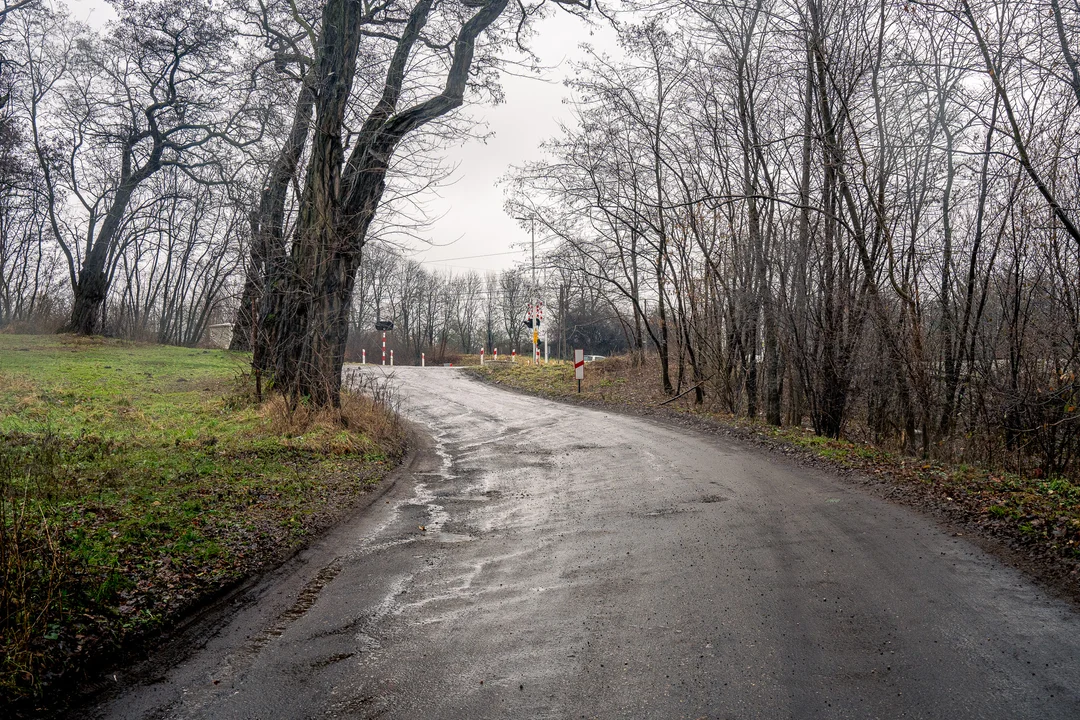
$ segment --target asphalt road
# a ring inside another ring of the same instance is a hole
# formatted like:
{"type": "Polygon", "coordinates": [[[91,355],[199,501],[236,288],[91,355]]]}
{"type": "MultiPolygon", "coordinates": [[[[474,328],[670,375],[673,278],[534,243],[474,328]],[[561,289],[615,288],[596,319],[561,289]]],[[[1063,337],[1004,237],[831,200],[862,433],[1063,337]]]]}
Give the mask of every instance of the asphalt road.
{"type": "Polygon", "coordinates": [[[249,593],[248,603],[199,641],[202,649],[177,665],[86,713],[91,717],[140,718],[950,718],[1080,718],[1080,617],[1071,607],[1046,596],[1024,577],[913,511],[890,504],[855,485],[717,437],[652,421],[562,405],[489,388],[446,368],[397,368],[406,413],[432,436],[388,495],[249,593]]]}

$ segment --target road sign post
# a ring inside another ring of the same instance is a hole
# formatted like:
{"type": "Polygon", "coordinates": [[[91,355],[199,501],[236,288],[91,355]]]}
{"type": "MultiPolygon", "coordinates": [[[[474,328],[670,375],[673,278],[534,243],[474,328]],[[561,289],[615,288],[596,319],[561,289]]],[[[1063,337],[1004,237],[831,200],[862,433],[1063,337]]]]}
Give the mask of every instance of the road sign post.
{"type": "Polygon", "coordinates": [[[538,364],[539,351],[539,347],[538,343],[539,339],[539,333],[538,331],[539,321],[534,314],[532,330],[532,340],[534,364],[538,364]]]}
{"type": "Polygon", "coordinates": [[[577,380],[578,392],[580,395],[584,373],[584,353],[583,349],[574,349],[574,362],[575,376],[577,380]]]}
{"type": "MultiPolygon", "coordinates": [[[[382,332],[382,365],[386,366],[386,332],[392,330],[393,330],[394,325],[393,321],[387,320],[377,320],[375,323],[375,329],[382,332]]],[[[392,356],[392,350],[391,353],[391,365],[393,365],[392,356]]]]}

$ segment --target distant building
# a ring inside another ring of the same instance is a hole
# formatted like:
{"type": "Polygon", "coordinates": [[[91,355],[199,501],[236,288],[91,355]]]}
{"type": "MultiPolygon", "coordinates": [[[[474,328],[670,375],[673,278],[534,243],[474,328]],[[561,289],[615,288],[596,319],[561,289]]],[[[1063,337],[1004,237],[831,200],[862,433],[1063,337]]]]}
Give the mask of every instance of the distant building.
{"type": "Polygon", "coordinates": [[[227,349],[231,342],[233,327],[233,323],[219,323],[210,325],[209,324],[207,336],[208,342],[211,347],[222,349],[227,349]]]}

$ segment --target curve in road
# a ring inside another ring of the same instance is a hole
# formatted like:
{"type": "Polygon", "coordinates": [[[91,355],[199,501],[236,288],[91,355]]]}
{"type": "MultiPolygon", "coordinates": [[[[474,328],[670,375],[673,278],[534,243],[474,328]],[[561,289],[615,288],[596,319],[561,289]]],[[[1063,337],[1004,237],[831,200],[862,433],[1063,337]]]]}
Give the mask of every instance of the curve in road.
{"type": "Polygon", "coordinates": [[[444,368],[396,368],[406,415],[430,432],[398,486],[366,512],[342,526],[251,594],[254,600],[204,638],[202,649],[149,683],[138,684],[86,713],[92,717],[146,718],[1080,718],[1080,622],[1073,608],[1044,594],[1023,576],[909,509],[891,504],[827,473],[806,469],[725,439],[638,418],[569,406],[501,391],[444,368]]]}

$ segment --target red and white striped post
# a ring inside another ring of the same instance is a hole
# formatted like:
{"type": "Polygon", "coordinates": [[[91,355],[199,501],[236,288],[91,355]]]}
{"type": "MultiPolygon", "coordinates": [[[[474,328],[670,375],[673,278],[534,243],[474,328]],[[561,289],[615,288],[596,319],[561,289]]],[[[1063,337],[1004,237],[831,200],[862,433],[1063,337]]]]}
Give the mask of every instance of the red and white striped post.
{"type": "Polygon", "coordinates": [[[535,348],[534,364],[539,364],[540,360],[540,348],[538,344],[535,348]]]}
{"type": "Polygon", "coordinates": [[[422,367],[426,367],[426,354],[422,351],[421,358],[421,363],[422,367]]]}
{"type": "Polygon", "coordinates": [[[386,366],[386,333],[387,332],[383,331],[382,336],[382,365],[386,366]]]}
{"type": "Polygon", "coordinates": [[[480,365],[483,366],[484,364],[484,349],[482,346],[480,349],[480,365]]]}
{"type": "Polygon", "coordinates": [[[584,374],[583,365],[584,367],[584,356],[583,349],[574,349],[574,362],[575,376],[577,380],[578,390],[579,394],[581,391],[581,387],[584,374]]]}
{"type": "Polygon", "coordinates": [[[362,364],[366,364],[366,349],[362,349],[362,364]]]}
{"type": "Polygon", "coordinates": [[[512,363],[516,363],[516,349],[512,349],[512,363]]]}
{"type": "Polygon", "coordinates": [[[393,367],[394,365],[394,352],[392,348],[390,351],[390,366],[393,367]]]}
{"type": "Polygon", "coordinates": [[[498,350],[496,346],[493,350],[493,360],[496,361],[498,360],[498,350]]]}

